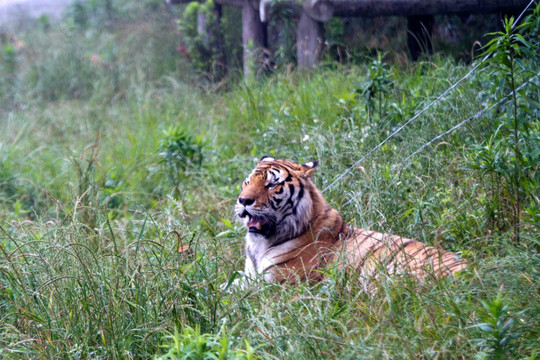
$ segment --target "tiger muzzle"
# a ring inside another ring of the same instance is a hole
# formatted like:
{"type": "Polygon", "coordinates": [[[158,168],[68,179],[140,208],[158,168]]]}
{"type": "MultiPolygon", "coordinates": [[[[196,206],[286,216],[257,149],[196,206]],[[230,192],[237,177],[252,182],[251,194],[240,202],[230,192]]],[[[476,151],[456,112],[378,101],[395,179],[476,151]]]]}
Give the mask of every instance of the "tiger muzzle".
{"type": "Polygon", "coordinates": [[[250,214],[246,209],[240,215],[241,219],[242,218],[248,217],[248,222],[247,220],[246,225],[248,232],[260,234],[266,237],[268,237],[273,234],[274,230],[273,223],[264,217],[250,214]]]}

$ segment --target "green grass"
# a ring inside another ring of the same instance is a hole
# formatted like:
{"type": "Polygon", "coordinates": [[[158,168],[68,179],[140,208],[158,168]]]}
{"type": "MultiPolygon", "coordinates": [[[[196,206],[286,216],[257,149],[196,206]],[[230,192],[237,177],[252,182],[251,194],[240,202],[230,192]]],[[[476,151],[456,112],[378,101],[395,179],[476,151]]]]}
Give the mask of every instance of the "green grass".
{"type": "MultiPolygon", "coordinates": [[[[313,178],[321,190],[374,146],[469,71],[469,67],[440,56],[408,67],[388,65],[387,79],[393,86],[384,93],[384,103],[370,122],[362,89],[367,81],[368,65],[322,68],[313,73],[281,72],[246,84],[232,76],[217,87],[200,79],[174,51],[179,40],[163,32],[163,15],[172,22],[175,16],[160,6],[161,16],[139,16],[136,27],[128,18],[97,30],[80,31],[53,27],[46,33],[23,31],[26,48],[16,53],[17,74],[11,73],[12,87],[1,89],[0,178],[0,357],[9,359],[118,358],[150,358],[168,353],[193,358],[328,359],[392,359],[535,358],[540,348],[540,273],[538,221],[538,164],[539,132],[538,87],[529,86],[520,98],[521,137],[520,150],[529,157],[522,185],[521,240],[512,239],[513,193],[509,179],[498,170],[486,171],[487,142],[494,133],[501,165],[510,166],[512,160],[506,124],[511,107],[503,105],[424,150],[401,168],[396,166],[418,147],[494,101],[491,91],[500,85],[490,68],[478,72],[371,156],[324,194],[351,224],[411,237],[461,253],[471,265],[455,279],[430,280],[423,284],[381,276],[368,292],[356,272],[328,269],[327,279],[320,284],[296,286],[260,284],[246,290],[223,291],[243,267],[243,228],[233,220],[233,206],[242,181],[263,154],[303,161],[319,160],[320,168],[313,178]],[[161,160],[166,130],[177,125],[193,139],[202,135],[202,166],[180,162],[177,184],[170,183],[170,165],[161,160]],[[94,52],[107,59],[107,67],[98,68],[88,59],[94,52]]],[[[534,66],[539,58],[524,60],[534,66]]],[[[519,73],[520,83],[528,77],[519,73]]]]}

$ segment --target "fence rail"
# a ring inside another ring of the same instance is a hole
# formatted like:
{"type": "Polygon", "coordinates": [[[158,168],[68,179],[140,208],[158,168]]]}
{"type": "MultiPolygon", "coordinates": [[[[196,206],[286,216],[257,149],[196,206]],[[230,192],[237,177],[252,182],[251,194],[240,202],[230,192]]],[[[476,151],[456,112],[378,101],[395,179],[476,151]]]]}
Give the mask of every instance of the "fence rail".
{"type": "MultiPolygon", "coordinates": [[[[298,66],[306,68],[313,67],[317,65],[324,40],[324,36],[322,23],[328,21],[334,17],[343,17],[360,16],[364,17],[385,16],[406,16],[408,20],[408,26],[409,36],[408,43],[413,59],[417,56],[420,50],[417,42],[429,39],[434,15],[460,13],[472,14],[477,13],[516,12],[524,9],[530,0],[301,0],[214,0],[217,7],[224,6],[242,7],[242,38],[244,49],[244,75],[249,73],[249,64],[258,48],[262,49],[266,47],[265,40],[266,23],[270,20],[272,8],[285,7],[291,9],[299,19],[296,32],[296,43],[298,66]]],[[[171,4],[187,3],[194,0],[165,0],[171,4]]]]}

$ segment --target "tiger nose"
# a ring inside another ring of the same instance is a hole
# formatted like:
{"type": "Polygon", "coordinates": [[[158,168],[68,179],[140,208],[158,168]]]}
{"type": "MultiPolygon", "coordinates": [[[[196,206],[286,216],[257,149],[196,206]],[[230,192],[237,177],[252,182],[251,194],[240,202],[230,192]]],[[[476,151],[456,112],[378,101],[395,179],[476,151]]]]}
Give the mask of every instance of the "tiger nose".
{"type": "Polygon", "coordinates": [[[254,199],[250,198],[243,197],[239,197],[238,200],[239,203],[245,206],[247,206],[252,205],[255,201],[254,199]]]}

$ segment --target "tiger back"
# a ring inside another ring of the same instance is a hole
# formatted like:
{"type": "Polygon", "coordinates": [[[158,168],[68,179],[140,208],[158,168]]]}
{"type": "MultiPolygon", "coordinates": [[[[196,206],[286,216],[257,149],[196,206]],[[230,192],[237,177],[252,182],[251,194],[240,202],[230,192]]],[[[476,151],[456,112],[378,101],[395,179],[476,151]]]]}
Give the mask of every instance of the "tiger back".
{"type": "Polygon", "coordinates": [[[300,165],[288,160],[277,160],[271,157],[264,156],[244,182],[235,206],[235,214],[243,223],[247,231],[245,239],[245,273],[251,280],[261,275],[266,281],[273,282],[320,281],[323,277],[321,269],[327,266],[352,267],[370,277],[377,271],[383,270],[390,274],[399,274],[406,273],[421,278],[431,275],[438,277],[453,275],[466,267],[466,262],[454,253],[433,247],[412,239],[352,227],[347,225],[342,219],[340,214],[327,203],[311,179],[312,175],[317,167],[317,161],[300,165]]]}

